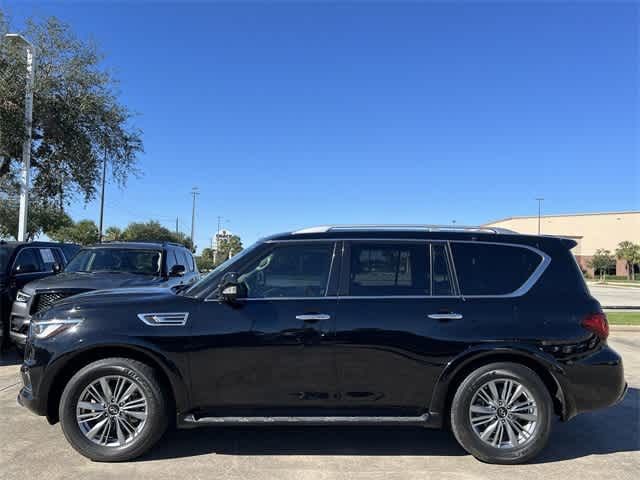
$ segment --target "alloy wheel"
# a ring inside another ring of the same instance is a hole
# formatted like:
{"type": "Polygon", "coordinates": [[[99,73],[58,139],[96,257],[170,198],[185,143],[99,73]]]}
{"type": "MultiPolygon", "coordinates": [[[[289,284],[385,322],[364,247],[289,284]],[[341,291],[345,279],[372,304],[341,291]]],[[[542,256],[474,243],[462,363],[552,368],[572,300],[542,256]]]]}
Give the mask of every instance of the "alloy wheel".
{"type": "Polygon", "coordinates": [[[101,377],[91,382],[81,393],[76,408],[76,421],[81,431],[87,439],[100,446],[119,447],[131,442],[139,435],[145,426],[148,412],[147,399],[139,384],[127,377],[111,375],[101,377]]]}
{"type": "Polygon", "coordinates": [[[496,448],[510,448],[521,447],[533,438],[539,419],[538,407],[532,394],[527,388],[517,381],[510,379],[495,379],[484,383],[475,393],[471,401],[469,412],[469,417],[474,433],[486,444],[496,448]]]}

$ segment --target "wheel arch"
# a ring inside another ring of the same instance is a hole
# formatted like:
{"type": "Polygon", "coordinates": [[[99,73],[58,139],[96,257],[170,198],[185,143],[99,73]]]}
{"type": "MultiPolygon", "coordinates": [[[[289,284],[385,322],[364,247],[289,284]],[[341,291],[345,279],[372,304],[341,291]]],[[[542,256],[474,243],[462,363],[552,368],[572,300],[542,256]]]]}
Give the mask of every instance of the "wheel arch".
{"type": "Polygon", "coordinates": [[[92,362],[106,358],[116,357],[133,359],[145,363],[155,370],[161,383],[162,391],[166,393],[170,411],[176,412],[184,410],[188,404],[188,391],[185,382],[176,366],[171,364],[165,359],[152,351],[136,345],[97,345],[82,350],[69,357],[65,357],[64,363],[58,368],[49,385],[47,397],[46,416],[51,425],[59,421],[58,409],[61,396],[65,386],[75,373],[92,362]]]}
{"type": "Polygon", "coordinates": [[[434,389],[429,410],[433,417],[441,419],[441,424],[448,424],[450,415],[450,407],[457,388],[471,372],[487,364],[498,362],[511,362],[523,365],[534,371],[546,386],[553,401],[553,407],[554,413],[564,420],[570,417],[569,411],[570,407],[561,384],[557,377],[561,373],[561,369],[552,362],[530,350],[524,350],[516,348],[494,347],[489,347],[471,351],[451,361],[445,368],[439,377],[434,389]]]}

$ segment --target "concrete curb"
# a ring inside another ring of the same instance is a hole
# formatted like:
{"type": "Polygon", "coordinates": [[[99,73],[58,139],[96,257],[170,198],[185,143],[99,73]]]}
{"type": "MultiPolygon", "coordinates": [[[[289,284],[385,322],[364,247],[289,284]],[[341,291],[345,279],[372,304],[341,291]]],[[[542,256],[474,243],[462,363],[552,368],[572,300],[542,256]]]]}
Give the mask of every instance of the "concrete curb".
{"type": "Polygon", "coordinates": [[[610,325],[610,331],[615,332],[633,332],[640,333],[640,325],[617,325],[613,324],[615,325],[610,325]]]}

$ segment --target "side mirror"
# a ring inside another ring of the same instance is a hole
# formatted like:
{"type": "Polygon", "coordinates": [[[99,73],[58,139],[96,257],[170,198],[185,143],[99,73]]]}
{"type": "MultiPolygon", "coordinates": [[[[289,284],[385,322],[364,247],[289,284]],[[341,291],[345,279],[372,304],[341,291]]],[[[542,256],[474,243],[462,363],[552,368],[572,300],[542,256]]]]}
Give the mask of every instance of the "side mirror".
{"type": "Polygon", "coordinates": [[[55,275],[56,274],[60,273],[62,270],[62,268],[60,264],[56,262],[54,264],[53,262],[52,271],[55,275]]]}
{"type": "Polygon", "coordinates": [[[225,274],[221,282],[220,293],[220,300],[227,303],[233,304],[238,303],[239,300],[246,298],[247,291],[244,283],[239,282],[237,274],[233,272],[225,274]]]}
{"type": "Polygon", "coordinates": [[[15,275],[16,274],[20,274],[33,273],[38,271],[38,267],[36,265],[32,264],[21,264],[23,265],[18,265],[14,270],[15,275]]]}
{"type": "Polygon", "coordinates": [[[183,276],[186,270],[186,269],[184,265],[176,264],[171,269],[169,273],[169,275],[173,277],[178,276],[183,276]]]}

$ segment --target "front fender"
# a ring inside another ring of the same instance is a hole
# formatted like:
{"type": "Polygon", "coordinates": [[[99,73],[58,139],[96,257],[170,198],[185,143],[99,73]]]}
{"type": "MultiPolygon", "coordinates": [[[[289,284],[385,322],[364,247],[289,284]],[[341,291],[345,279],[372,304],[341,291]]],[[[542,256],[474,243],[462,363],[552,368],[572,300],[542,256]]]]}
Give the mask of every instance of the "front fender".
{"type": "MultiPolygon", "coordinates": [[[[174,358],[170,358],[152,343],[145,342],[138,338],[129,337],[125,338],[110,338],[109,340],[86,343],[67,352],[52,357],[47,367],[47,374],[43,376],[43,380],[50,380],[45,384],[41,384],[40,389],[49,400],[49,404],[60,395],[66,381],[76,372],[85,365],[99,359],[117,356],[122,357],[130,357],[142,361],[159,370],[161,374],[169,383],[178,412],[187,410],[189,405],[188,369],[189,365],[186,354],[177,353],[174,358]]],[[[55,416],[56,412],[48,412],[46,416],[55,416]]]]}

